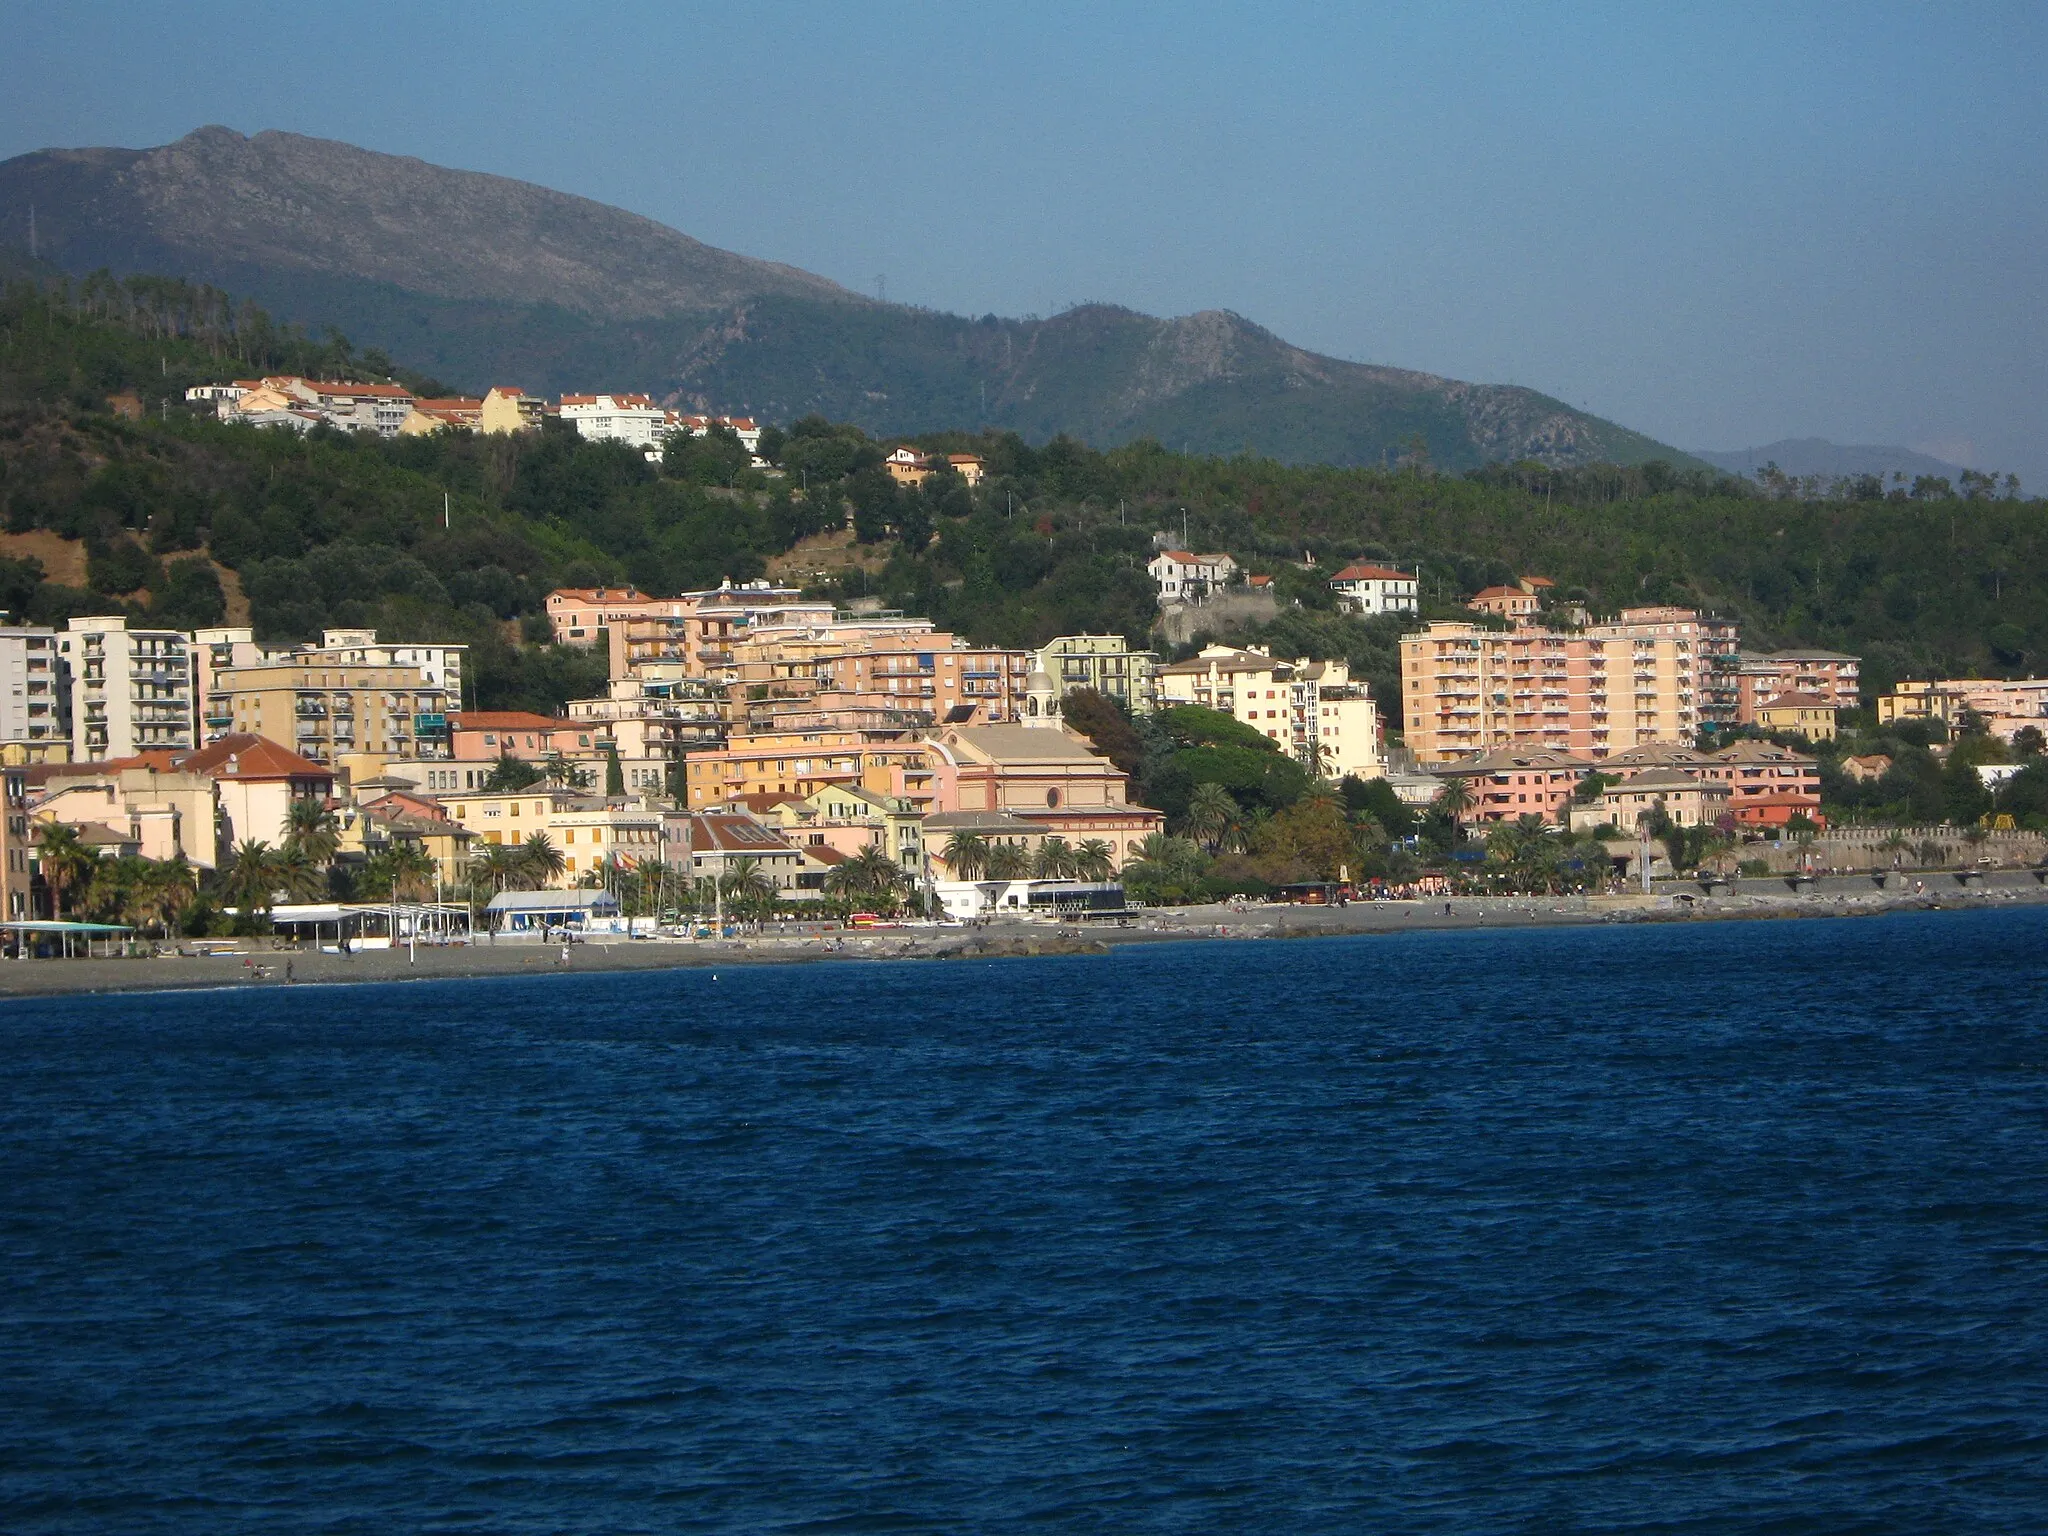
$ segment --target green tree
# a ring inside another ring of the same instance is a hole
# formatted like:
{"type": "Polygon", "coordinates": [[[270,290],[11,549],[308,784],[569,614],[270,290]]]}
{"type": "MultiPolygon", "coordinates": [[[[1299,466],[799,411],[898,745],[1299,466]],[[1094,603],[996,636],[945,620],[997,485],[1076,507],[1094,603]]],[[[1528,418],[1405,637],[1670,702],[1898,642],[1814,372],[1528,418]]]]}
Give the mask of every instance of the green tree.
{"type": "Polygon", "coordinates": [[[338,846],[338,823],[333,813],[320,799],[300,796],[292,801],[287,813],[287,826],[284,844],[286,851],[300,855],[323,872],[334,859],[338,846]]]}
{"type": "Polygon", "coordinates": [[[1182,819],[1182,831],[1213,855],[1239,825],[1241,814],[1237,801],[1223,785],[1213,782],[1197,783],[1189,795],[1186,812],[1182,819]]]}
{"type": "Polygon", "coordinates": [[[544,832],[535,831],[517,849],[517,867],[523,880],[531,882],[533,888],[540,889],[548,887],[563,874],[566,868],[565,856],[550,840],[544,832]]]}
{"type": "Polygon", "coordinates": [[[423,849],[409,842],[393,841],[366,862],[362,877],[363,894],[371,900],[426,901],[435,895],[434,861],[423,849]]]}
{"type": "Polygon", "coordinates": [[[231,860],[224,872],[224,888],[231,902],[237,907],[244,922],[249,922],[272,908],[279,880],[278,860],[275,851],[264,840],[244,840],[234,848],[231,860]]]}
{"type": "Polygon", "coordinates": [[[483,782],[480,792],[489,794],[523,790],[543,780],[543,771],[507,753],[501,756],[483,782]]]}
{"type": "Polygon", "coordinates": [[[76,827],[60,822],[40,822],[35,827],[35,854],[37,868],[50,895],[53,920],[64,920],[66,896],[89,879],[98,861],[91,849],[84,843],[76,827]]]}
{"type": "Polygon", "coordinates": [[[1108,881],[1114,873],[1115,865],[1114,851],[1108,842],[1100,839],[1086,839],[1075,848],[1074,875],[1083,881],[1098,882],[1108,881]]]}
{"type": "Polygon", "coordinates": [[[1078,856],[1074,847],[1063,838],[1055,835],[1046,837],[1041,843],[1034,860],[1033,873],[1038,879],[1073,879],[1077,874],[1078,856]]]}
{"type": "Polygon", "coordinates": [[[1020,880],[1030,877],[1033,862],[1030,854],[1021,846],[1013,843],[1003,842],[991,846],[986,854],[985,869],[987,879],[1002,881],[1020,880]]]}
{"type": "Polygon", "coordinates": [[[979,834],[960,832],[949,837],[941,856],[953,879],[964,881],[979,880],[987,870],[991,850],[987,838],[979,834]]]}

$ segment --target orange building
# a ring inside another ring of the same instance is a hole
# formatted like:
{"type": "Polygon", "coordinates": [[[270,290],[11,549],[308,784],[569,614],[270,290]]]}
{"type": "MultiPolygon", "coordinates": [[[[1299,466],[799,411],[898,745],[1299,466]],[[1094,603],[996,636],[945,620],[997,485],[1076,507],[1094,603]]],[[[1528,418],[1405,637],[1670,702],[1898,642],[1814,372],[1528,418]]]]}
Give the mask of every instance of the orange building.
{"type": "Polygon", "coordinates": [[[1650,607],[1624,610],[1618,620],[1574,632],[1525,625],[1504,633],[1465,623],[1437,622],[1401,641],[1406,745],[1421,763],[1438,764],[1508,748],[1543,748],[1596,760],[1644,742],[1690,739],[1703,722],[1702,695],[1722,630],[1688,608],[1650,607]]]}

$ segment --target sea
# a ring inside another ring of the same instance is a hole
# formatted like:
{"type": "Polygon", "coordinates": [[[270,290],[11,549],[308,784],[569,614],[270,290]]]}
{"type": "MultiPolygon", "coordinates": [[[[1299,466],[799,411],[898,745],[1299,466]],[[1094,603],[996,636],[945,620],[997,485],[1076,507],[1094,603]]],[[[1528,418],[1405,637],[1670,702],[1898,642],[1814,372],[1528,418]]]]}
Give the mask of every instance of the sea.
{"type": "Polygon", "coordinates": [[[1880,917],[1141,945],[1098,956],[971,962],[841,963],[60,999],[0,1007],[0,1531],[41,1532],[2048,1532],[2048,913],[2011,909],[1880,917]]]}

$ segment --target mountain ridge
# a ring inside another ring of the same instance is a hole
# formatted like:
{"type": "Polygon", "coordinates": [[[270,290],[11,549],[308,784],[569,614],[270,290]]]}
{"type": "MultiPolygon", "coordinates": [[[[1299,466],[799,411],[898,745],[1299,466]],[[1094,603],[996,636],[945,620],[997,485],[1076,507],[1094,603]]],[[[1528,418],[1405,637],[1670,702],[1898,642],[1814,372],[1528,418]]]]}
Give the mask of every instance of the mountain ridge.
{"type": "Polygon", "coordinates": [[[888,434],[995,425],[1040,441],[1063,432],[1106,444],[1147,436],[1192,450],[1349,465],[1393,462],[1421,439],[1432,462],[1451,470],[1522,457],[1563,465],[1603,460],[1706,466],[1683,452],[1521,386],[1483,384],[1312,353],[1223,308],[1165,320],[1111,305],[1088,305],[1042,320],[974,319],[877,301],[797,268],[716,249],[648,218],[533,184],[269,129],[249,137],[212,125],[158,149],[47,149],[0,163],[0,239],[27,246],[32,207],[40,252],[70,271],[160,272],[215,283],[302,324],[327,325],[470,389],[508,381],[549,392],[606,387],[643,391],[674,405],[784,420],[815,412],[888,434]]]}
{"type": "Polygon", "coordinates": [[[1843,476],[1863,474],[1886,476],[1896,472],[1912,476],[1927,475],[1949,478],[1959,477],[1965,467],[1901,446],[1841,445],[1821,437],[1786,438],[1759,447],[1724,451],[1694,450],[1693,456],[1731,473],[1753,477],[1756,470],[1773,463],[1785,474],[1793,476],[1843,476]]]}

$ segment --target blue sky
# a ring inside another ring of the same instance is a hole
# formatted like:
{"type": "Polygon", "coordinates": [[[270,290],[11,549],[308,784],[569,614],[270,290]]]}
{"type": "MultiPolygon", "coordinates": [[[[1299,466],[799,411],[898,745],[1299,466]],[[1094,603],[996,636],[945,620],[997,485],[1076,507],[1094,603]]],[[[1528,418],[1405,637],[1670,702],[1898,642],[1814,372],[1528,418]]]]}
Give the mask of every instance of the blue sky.
{"type": "Polygon", "coordinates": [[[1597,5],[848,7],[95,5],[0,3],[0,157],[52,145],[164,143],[203,123],[299,131],[543,183],[627,207],[722,246],[799,265],[893,299],[963,312],[1038,313],[1097,298],[1167,315],[1229,307],[1312,349],[1472,379],[1529,384],[1685,447],[1734,448],[1794,434],[1909,445],[2048,482],[2048,90],[2048,6],[1597,5]]]}

